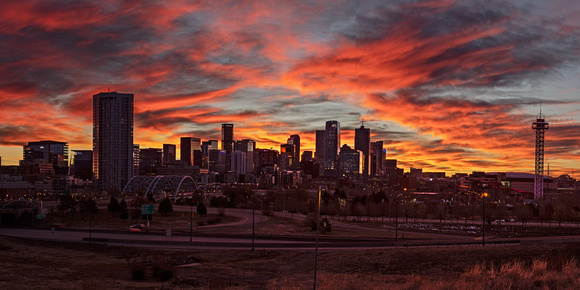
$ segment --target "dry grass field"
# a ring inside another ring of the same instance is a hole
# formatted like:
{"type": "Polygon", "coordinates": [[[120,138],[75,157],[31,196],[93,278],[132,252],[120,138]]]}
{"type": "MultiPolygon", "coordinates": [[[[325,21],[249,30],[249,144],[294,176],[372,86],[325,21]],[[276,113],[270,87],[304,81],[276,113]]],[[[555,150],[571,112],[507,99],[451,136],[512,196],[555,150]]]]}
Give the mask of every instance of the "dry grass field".
{"type": "MultiPolygon", "coordinates": [[[[313,287],[314,251],[282,251],[264,250],[248,251],[221,250],[207,251],[157,250],[137,248],[36,241],[0,237],[0,289],[124,289],[128,288],[151,289],[197,288],[204,289],[301,289],[313,287]],[[166,281],[160,281],[159,275],[154,275],[157,265],[163,265],[173,275],[166,281]],[[137,266],[145,271],[143,280],[134,280],[129,265],[137,266]]],[[[569,244],[432,248],[408,248],[369,250],[320,251],[317,276],[319,289],[534,289],[580,289],[580,242],[569,244]]]]}

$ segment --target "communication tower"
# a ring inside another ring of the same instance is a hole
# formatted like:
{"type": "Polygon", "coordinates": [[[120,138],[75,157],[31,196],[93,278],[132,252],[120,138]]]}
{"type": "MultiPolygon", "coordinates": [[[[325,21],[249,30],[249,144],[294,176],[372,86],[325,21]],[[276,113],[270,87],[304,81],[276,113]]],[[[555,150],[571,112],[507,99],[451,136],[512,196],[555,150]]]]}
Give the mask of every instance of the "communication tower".
{"type": "Polygon", "coordinates": [[[537,120],[532,125],[532,129],[536,131],[535,156],[535,168],[534,191],[534,199],[538,199],[543,197],[543,183],[544,178],[543,174],[544,168],[544,137],[545,133],[549,128],[549,123],[545,122],[545,116],[540,112],[537,116],[537,120]]]}

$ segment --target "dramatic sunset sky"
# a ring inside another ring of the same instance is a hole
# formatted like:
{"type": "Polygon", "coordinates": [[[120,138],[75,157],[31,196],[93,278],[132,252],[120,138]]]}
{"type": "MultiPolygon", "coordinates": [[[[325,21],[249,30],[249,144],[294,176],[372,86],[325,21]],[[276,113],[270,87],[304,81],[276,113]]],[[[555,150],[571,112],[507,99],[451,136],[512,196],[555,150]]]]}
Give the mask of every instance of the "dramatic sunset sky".
{"type": "Polygon", "coordinates": [[[550,164],[551,175],[573,172],[580,164],[580,0],[515,1],[183,1],[71,1],[24,0],[1,2],[0,7],[0,151],[3,166],[17,164],[22,157],[22,146],[30,141],[52,140],[69,142],[70,149],[92,149],[92,95],[106,90],[135,94],[135,142],[143,148],[162,147],[163,143],[179,144],[179,136],[190,136],[219,140],[221,123],[234,123],[235,139],[250,138],[257,140],[258,148],[278,148],[292,134],[300,134],[304,150],[314,150],[315,130],[324,128],[327,119],[341,122],[343,144],[354,145],[354,130],[363,118],[373,141],[384,140],[387,158],[399,160],[400,168],[416,167],[428,171],[463,172],[534,171],[535,132],[530,128],[541,108],[551,128],[546,134],[546,164],[550,164]]]}

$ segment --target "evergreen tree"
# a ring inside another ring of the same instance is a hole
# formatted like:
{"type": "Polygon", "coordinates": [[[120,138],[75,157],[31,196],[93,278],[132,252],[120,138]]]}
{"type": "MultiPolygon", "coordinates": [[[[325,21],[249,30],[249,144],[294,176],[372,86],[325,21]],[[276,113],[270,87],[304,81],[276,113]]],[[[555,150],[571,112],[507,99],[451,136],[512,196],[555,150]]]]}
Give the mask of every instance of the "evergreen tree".
{"type": "Polygon", "coordinates": [[[120,210],[120,206],[118,201],[115,197],[111,197],[110,200],[110,201],[107,207],[107,210],[112,213],[112,216],[114,216],[116,212],[119,212],[120,210]]]}
{"type": "Polygon", "coordinates": [[[129,214],[128,207],[126,202],[123,198],[119,205],[120,211],[120,217],[124,222],[127,218],[128,220],[129,214]]]}
{"type": "Polygon", "coordinates": [[[207,209],[205,205],[203,204],[205,203],[199,203],[197,207],[197,213],[201,215],[202,216],[206,215],[207,213],[207,209]]]}
{"type": "Polygon", "coordinates": [[[173,208],[170,200],[168,199],[170,198],[164,198],[160,203],[158,208],[158,212],[165,216],[166,215],[171,212],[173,212],[173,208]]]}

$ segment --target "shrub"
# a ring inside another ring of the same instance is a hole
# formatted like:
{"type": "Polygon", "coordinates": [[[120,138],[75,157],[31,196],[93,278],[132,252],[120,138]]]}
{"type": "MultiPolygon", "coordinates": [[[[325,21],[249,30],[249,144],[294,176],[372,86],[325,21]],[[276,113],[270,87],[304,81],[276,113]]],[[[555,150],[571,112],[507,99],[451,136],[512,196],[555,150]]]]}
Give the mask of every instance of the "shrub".
{"type": "Polygon", "coordinates": [[[161,260],[161,261],[154,262],[152,272],[153,270],[153,276],[157,278],[161,281],[166,281],[170,280],[173,276],[173,270],[167,263],[167,262],[161,260]]]}
{"type": "Polygon", "coordinates": [[[132,278],[134,280],[140,281],[145,279],[146,269],[147,268],[143,265],[138,263],[133,263],[130,267],[132,278]]]}

